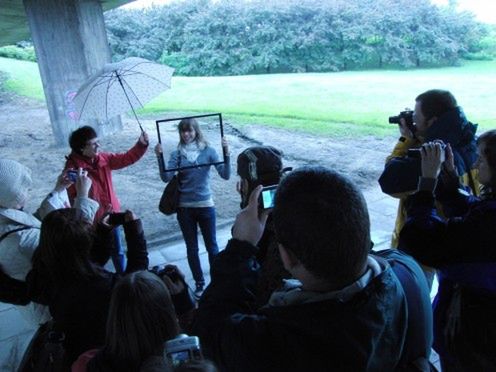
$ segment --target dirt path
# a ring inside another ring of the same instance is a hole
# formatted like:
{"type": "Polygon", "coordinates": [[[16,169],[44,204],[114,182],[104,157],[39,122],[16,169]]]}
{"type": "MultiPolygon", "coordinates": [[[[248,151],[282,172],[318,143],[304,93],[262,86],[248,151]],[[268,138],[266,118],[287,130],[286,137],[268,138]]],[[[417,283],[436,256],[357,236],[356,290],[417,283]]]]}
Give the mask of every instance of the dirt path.
{"type": "MultiPolygon", "coordinates": [[[[255,125],[238,126],[226,117],[225,132],[231,147],[233,176],[227,181],[222,180],[215,172],[211,172],[212,187],[217,209],[218,222],[232,219],[239,208],[239,199],[235,187],[238,179],[235,173],[237,156],[244,148],[257,144],[269,144],[283,150],[285,166],[320,165],[340,170],[354,180],[364,191],[375,185],[384,163],[384,159],[392,147],[394,138],[380,138],[368,137],[357,139],[333,139],[255,125]]],[[[43,197],[53,188],[57,176],[64,166],[65,157],[69,152],[69,148],[58,148],[53,146],[52,134],[46,107],[38,102],[23,98],[2,96],[0,100],[0,157],[17,160],[32,169],[34,182],[27,210],[34,210],[43,197]]],[[[158,169],[154,153],[150,149],[138,163],[125,169],[113,172],[115,189],[123,207],[131,209],[142,218],[149,239],[162,238],[179,231],[175,216],[166,217],[158,212],[157,205],[164,186],[158,175],[158,169]]],[[[139,134],[138,126],[130,119],[124,118],[124,131],[102,139],[101,144],[104,151],[120,152],[126,150],[133,145],[139,134]]],[[[144,120],[144,127],[150,135],[152,146],[156,143],[156,132],[154,120],[144,120]]],[[[177,135],[169,131],[165,145],[172,146],[177,139],[177,135]]]]}

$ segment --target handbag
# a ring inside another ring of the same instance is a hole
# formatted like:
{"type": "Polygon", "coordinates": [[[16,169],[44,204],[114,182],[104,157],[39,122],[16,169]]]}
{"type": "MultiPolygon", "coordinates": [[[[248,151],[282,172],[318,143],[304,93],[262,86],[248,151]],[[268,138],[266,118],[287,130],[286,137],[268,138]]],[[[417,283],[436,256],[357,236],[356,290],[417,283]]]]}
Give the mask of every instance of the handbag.
{"type": "Polygon", "coordinates": [[[166,186],[161,197],[159,204],[159,211],[166,215],[171,215],[177,212],[177,210],[179,203],[179,182],[178,178],[175,174],[166,186]]]}
{"type": "Polygon", "coordinates": [[[63,342],[66,336],[61,332],[55,330],[55,321],[48,321],[40,326],[30,342],[26,351],[25,352],[18,371],[21,372],[61,372],[67,370],[66,366],[65,353],[63,342]]]}
{"type": "MultiPolygon", "coordinates": [[[[175,174],[164,189],[164,190],[159,203],[159,211],[166,215],[171,215],[176,213],[179,203],[179,198],[180,194],[179,189],[179,171],[176,176],[175,174]]],[[[180,168],[181,164],[181,155],[182,154],[178,153],[178,159],[177,168],[180,168]]],[[[162,167],[165,172],[165,165],[162,159],[162,167]]]]}

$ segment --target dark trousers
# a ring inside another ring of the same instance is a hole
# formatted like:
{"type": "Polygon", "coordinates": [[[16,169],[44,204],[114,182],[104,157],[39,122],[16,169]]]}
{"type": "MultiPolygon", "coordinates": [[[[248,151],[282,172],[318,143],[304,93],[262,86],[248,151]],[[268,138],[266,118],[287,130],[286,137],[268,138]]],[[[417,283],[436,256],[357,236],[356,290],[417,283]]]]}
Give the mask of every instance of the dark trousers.
{"type": "Polygon", "coordinates": [[[204,284],[204,279],[199,257],[198,237],[197,230],[199,225],[207,252],[210,264],[219,251],[216,240],[216,220],[214,207],[194,208],[185,208],[179,207],[177,213],[177,219],[183,235],[184,240],[186,244],[188,263],[196,284],[204,284]]]}

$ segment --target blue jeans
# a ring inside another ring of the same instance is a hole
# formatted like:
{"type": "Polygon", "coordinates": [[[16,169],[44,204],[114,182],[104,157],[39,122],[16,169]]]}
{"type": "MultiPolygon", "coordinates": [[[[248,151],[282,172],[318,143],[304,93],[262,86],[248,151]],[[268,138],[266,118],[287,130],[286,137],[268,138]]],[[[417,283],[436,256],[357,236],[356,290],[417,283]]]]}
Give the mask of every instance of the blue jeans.
{"type": "Polygon", "coordinates": [[[113,249],[111,253],[111,257],[116,273],[123,274],[126,268],[126,257],[123,245],[122,244],[122,236],[123,226],[117,226],[113,229],[114,239],[114,245],[113,249]]]}
{"type": "Polygon", "coordinates": [[[194,208],[185,208],[179,207],[177,213],[177,219],[183,235],[184,240],[186,244],[188,263],[196,284],[203,284],[205,283],[199,257],[199,253],[197,229],[199,225],[208,255],[210,265],[219,251],[216,240],[216,220],[214,207],[194,208]]]}

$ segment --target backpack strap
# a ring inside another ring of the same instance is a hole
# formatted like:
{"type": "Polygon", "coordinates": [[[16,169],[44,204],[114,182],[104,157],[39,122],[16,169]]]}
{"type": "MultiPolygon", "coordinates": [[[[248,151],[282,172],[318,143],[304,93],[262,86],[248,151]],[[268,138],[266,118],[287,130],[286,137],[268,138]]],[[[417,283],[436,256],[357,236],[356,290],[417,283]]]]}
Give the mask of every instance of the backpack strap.
{"type": "Polygon", "coordinates": [[[0,242],[4,240],[7,236],[13,233],[33,228],[37,228],[36,227],[30,226],[23,226],[6,232],[0,236],[0,242]]]}

